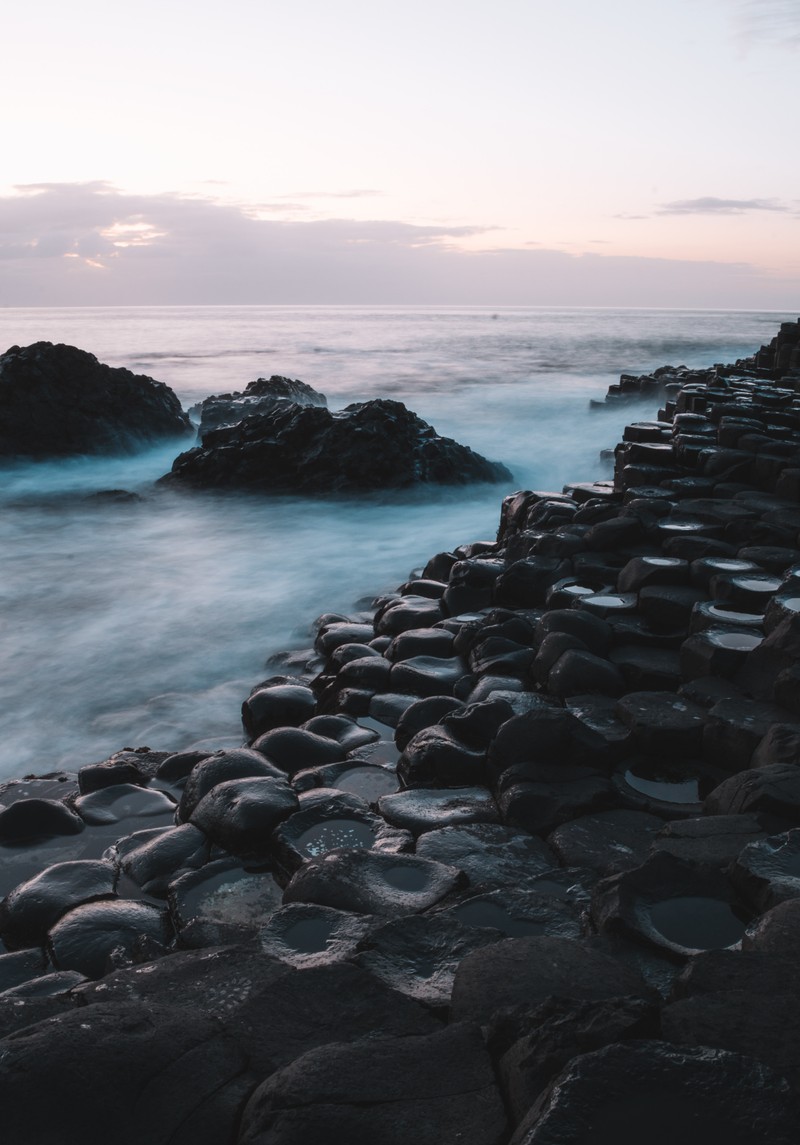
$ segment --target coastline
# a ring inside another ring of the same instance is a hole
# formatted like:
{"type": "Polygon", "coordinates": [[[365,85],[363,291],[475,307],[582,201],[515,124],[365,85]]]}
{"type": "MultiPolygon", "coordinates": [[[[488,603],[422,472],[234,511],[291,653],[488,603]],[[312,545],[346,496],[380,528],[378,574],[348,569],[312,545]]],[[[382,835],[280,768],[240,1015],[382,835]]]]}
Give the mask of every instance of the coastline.
{"type": "MultiPolygon", "coordinates": [[[[0,967],[16,981],[0,994],[1,1045],[24,1070],[48,1046],[31,1078],[46,1086],[91,1008],[107,1041],[133,1069],[122,1109],[135,1092],[136,1064],[150,1053],[169,1064],[168,1037],[188,993],[205,981],[210,995],[238,973],[247,984],[235,1005],[207,1007],[191,1029],[195,1048],[227,1039],[227,1082],[212,1094],[200,1079],[186,1081],[182,1129],[162,1102],[149,1141],[288,1142],[343,1130],[323,1097],[330,1074],[373,1057],[368,1035],[380,1036],[387,1062],[400,1062],[413,1039],[420,1060],[446,1062],[429,1098],[385,1084],[371,1100],[355,1075],[333,1104],[355,1108],[372,1101],[373,1140],[394,1141],[384,1107],[400,1101],[415,1132],[440,1099],[436,1141],[456,1117],[461,1141],[532,1143],[573,1115],[558,1092],[615,1086],[626,1072],[702,1073],[720,1118],[741,1078],[739,1119],[767,1122],[777,1142],[795,1115],[800,1048],[758,1017],[765,993],[794,1014],[791,958],[800,919],[795,857],[800,845],[800,704],[793,665],[800,604],[800,458],[796,336],[788,323],[783,340],[739,367],[623,378],[608,400],[663,400],[658,418],[630,424],[616,453],[615,481],[568,486],[564,493],[521,492],[504,501],[498,540],[443,553],[368,614],[324,619],[313,650],[288,654],[243,705],[250,746],[211,757],[130,748],[69,778],[1,788],[3,846],[19,858],[32,829],[50,831],[46,863],[91,863],[3,900],[0,933],[13,942],[0,967]],[[307,990],[323,1016],[319,1032],[303,1026],[299,1001],[285,1011],[281,1031],[293,1055],[252,1048],[252,1007],[307,990]],[[135,1049],[114,1041],[115,1008],[161,1016],[135,1049]],[[544,1069],[542,1041],[556,1026],[570,1032],[544,1069]],[[354,999],[369,996],[373,1021],[366,1023],[354,999]],[[202,1130],[196,1112],[210,1103],[214,1115],[202,1130]],[[99,854],[80,849],[94,832],[99,854]]],[[[112,1111],[88,1112],[76,1075],[69,1076],[76,1140],[100,1140],[112,1111]]],[[[1,1086],[19,1143],[41,1141],[43,1131],[11,1080],[1,1086]]]]}

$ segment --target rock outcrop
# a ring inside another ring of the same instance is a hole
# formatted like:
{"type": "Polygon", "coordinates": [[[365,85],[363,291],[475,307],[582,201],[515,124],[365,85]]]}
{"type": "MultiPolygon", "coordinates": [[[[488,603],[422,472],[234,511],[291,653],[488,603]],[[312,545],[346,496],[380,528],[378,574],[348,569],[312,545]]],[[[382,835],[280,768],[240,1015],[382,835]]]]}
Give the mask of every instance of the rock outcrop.
{"type": "Polygon", "coordinates": [[[201,446],[180,455],[162,481],[171,485],[198,488],[227,488],[266,492],[317,493],[403,489],[423,484],[457,485],[472,482],[497,482],[511,479],[508,470],[448,438],[440,437],[432,427],[398,401],[378,399],[363,403],[357,403],[333,414],[324,407],[278,403],[273,411],[251,415],[235,425],[206,432],[201,446]]]}
{"type": "Polygon", "coordinates": [[[238,424],[246,417],[258,414],[268,414],[292,404],[302,406],[327,407],[327,397],[302,381],[274,375],[269,378],[259,378],[249,383],[243,391],[210,396],[193,408],[190,413],[199,419],[198,435],[201,439],[211,430],[238,424]]]}
{"type": "Polygon", "coordinates": [[[192,431],[191,423],[174,392],[165,384],[124,369],[101,364],[94,355],[71,346],[40,342],[24,347],[13,346],[0,357],[0,456],[46,458],[80,454],[127,453],[159,439],[183,436],[192,431]]]}

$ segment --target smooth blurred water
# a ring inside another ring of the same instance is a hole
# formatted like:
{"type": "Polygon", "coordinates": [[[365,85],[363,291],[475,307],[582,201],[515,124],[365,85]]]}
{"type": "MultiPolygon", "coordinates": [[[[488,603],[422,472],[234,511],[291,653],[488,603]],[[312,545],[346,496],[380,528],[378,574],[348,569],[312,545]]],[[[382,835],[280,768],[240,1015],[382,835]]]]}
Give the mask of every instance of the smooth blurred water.
{"type": "Polygon", "coordinates": [[[566,481],[603,477],[599,449],[615,444],[625,422],[656,410],[589,410],[589,397],[601,397],[620,372],[641,372],[667,363],[703,366],[751,353],[791,315],[756,313],[526,309],[194,307],[188,308],[0,309],[0,348],[45,340],[75,344],[113,365],[124,365],[172,385],[187,408],[208,394],[241,389],[253,378],[276,373],[300,378],[326,393],[332,408],[379,395],[401,399],[440,431],[509,466],[515,478],[509,487],[427,490],[419,496],[354,499],[185,495],[154,490],[153,481],[169,468],[176,449],[168,445],[133,458],[72,460],[7,466],[0,472],[0,688],[0,777],[81,765],[129,745],[175,750],[200,742],[213,746],[240,741],[239,706],[252,685],[265,675],[264,659],[281,648],[308,643],[308,623],[322,611],[349,611],[359,598],[394,588],[434,552],[495,534],[501,497],[516,487],[559,489],[566,481]],[[105,503],[88,495],[116,487],[140,493],[139,502],[105,503]]]}

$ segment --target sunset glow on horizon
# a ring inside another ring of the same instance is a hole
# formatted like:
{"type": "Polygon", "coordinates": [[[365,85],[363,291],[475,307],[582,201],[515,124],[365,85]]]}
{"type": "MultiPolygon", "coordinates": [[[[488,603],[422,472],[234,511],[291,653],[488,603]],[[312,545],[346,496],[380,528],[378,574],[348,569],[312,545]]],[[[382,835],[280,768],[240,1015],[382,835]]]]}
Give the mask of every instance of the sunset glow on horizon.
{"type": "Polygon", "coordinates": [[[794,118],[800,37],[800,6],[793,0],[678,0],[668,6],[620,0],[557,7],[542,0],[505,0],[491,9],[478,0],[366,4],[364,0],[310,1],[300,8],[235,0],[223,10],[203,2],[141,0],[135,22],[113,26],[99,0],[78,0],[70,7],[40,0],[15,18],[2,77],[6,157],[0,200],[0,304],[7,305],[202,302],[469,302],[534,304],[795,307],[800,287],[800,212],[794,118]]]}

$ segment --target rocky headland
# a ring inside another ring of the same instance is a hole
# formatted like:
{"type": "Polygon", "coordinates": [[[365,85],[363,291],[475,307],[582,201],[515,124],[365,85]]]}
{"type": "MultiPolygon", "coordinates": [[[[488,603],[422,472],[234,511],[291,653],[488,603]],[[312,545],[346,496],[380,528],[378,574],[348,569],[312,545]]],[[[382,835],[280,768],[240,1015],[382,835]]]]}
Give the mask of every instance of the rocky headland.
{"type": "Polygon", "coordinates": [[[13,346],[0,357],[0,457],[63,457],[79,454],[130,453],[154,441],[184,436],[194,431],[191,422],[171,388],[154,379],[100,363],[94,355],[71,346],[40,341],[27,347],[13,346]]]}
{"type": "Polygon", "coordinates": [[[273,377],[252,382],[243,394],[208,398],[200,407],[200,445],[180,455],[160,483],[179,488],[244,490],[261,493],[283,492],[291,494],[365,492],[377,489],[408,489],[422,485],[461,485],[476,482],[504,482],[512,479],[508,469],[443,436],[400,402],[383,398],[354,404],[334,413],[328,410],[324,396],[287,378],[273,377]]]}
{"type": "MultiPolygon", "coordinates": [[[[436,554],[397,590],[352,614],[319,617],[312,646],[285,652],[243,702],[244,746],[210,755],[130,747],[78,771],[13,781],[0,788],[0,1088],[4,1133],[17,1145],[64,1142],[170,1145],[450,1145],[628,1145],[634,1141],[795,1145],[800,1107],[799,969],[800,895],[800,323],[789,323],[753,358],[703,371],[670,366],[611,388],[607,401],[631,401],[636,413],[615,450],[615,480],[513,494],[503,502],[497,538],[436,554]]],[[[319,418],[325,407],[291,405],[319,418]]]]}

